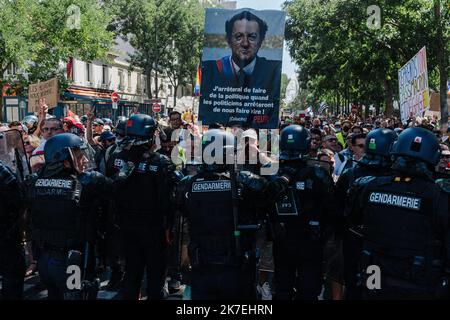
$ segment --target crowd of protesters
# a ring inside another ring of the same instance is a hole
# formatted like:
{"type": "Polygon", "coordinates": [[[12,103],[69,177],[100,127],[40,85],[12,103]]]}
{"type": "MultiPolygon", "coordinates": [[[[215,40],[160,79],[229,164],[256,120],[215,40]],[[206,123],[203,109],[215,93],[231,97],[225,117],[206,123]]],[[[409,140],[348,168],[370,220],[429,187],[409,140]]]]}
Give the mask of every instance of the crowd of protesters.
{"type": "MultiPolygon", "coordinates": [[[[441,159],[436,168],[436,174],[449,175],[450,169],[449,130],[440,130],[437,119],[412,117],[405,123],[394,117],[379,116],[362,119],[353,115],[326,116],[284,117],[280,119],[280,130],[291,124],[298,124],[308,129],[311,139],[310,158],[328,170],[336,183],[344,171],[354,166],[364,156],[367,134],[374,129],[381,128],[393,129],[399,135],[405,128],[417,126],[425,128],[433,132],[441,142],[441,159]]],[[[21,122],[15,121],[0,126],[0,132],[15,129],[22,133],[25,151],[30,161],[34,173],[45,164],[43,152],[46,141],[56,135],[68,132],[78,135],[89,144],[95,169],[108,176],[107,169],[110,156],[125,137],[125,124],[128,118],[120,117],[116,123],[106,118],[96,118],[93,112],[80,117],[71,113],[69,116],[59,119],[49,114],[45,101],[41,101],[38,115],[27,116],[21,122]]],[[[186,114],[174,111],[165,118],[159,120],[159,128],[156,132],[155,150],[170,157],[178,169],[188,175],[195,173],[199,163],[191,150],[186,150],[193,147],[187,139],[194,140],[201,137],[206,128],[196,124],[196,117],[190,109],[186,114]]],[[[262,254],[259,266],[258,291],[263,299],[271,299],[273,287],[271,281],[273,270],[272,244],[262,233],[258,242],[262,254]]],[[[271,153],[260,149],[257,130],[244,128],[241,139],[246,139],[245,148],[259,155],[259,167],[271,162],[277,161],[275,146],[271,148],[271,153]]],[[[330,299],[342,299],[344,290],[342,278],[338,272],[327,272],[330,299]]],[[[111,277],[111,288],[119,286],[123,275],[120,264],[120,257],[116,257],[116,261],[103,261],[104,265],[117,263],[118,274],[111,277]]],[[[30,246],[27,242],[26,247],[28,266],[27,275],[34,274],[36,267],[30,246]]],[[[339,245],[332,241],[327,244],[333,247],[327,263],[331,265],[340,263],[329,260],[339,260],[339,245]]],[[[180,280],[172,273],[172,280],[178,280],[169,282],[167,290],[173,292],[180,288],[180,280]]],[[[182,264],[189,270],[189,260],[187,254],[186,243],[183,243],[182,254],[182,264]]],[[[224,129],[220,123],[208,127],[224,129]]],[[[248,164],[247,169],[252,165],[248,164]]]]}

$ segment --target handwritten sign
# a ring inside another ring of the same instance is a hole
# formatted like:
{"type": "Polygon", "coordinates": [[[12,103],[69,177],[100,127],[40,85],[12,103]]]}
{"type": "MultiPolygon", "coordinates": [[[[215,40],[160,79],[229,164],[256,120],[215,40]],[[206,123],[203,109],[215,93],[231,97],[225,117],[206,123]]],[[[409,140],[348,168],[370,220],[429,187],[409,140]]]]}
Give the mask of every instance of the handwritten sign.
{"type": "Polygon", "coordinates": [[[401,114],[401,120],[405,123],[410,116],[416,117],[417,116],[422,116],[430,107],[430,102],[427,67],[426,49],[424,46],[409,62],[400,69],[398,73],[399,77],[400,110],[401,114]]]}
{"type": "Polygon", "coordinates": [[[39,104],[39,99],[45,98],[49,109],[56,108],[59,99],[58,86],[58,78],[53,78],[44,82],[40,82],[36,84],[31,84],[29,87],[29,95],[28,112],[38,112],[39,104]]]}

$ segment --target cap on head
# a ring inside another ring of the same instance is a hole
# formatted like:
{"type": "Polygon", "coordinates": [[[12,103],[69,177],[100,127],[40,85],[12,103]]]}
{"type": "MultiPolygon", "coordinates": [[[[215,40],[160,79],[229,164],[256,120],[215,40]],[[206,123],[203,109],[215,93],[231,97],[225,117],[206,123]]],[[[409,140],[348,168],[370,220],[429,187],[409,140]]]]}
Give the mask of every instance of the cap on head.
{"type": "Polygon", "coordinates": [[[99,140],[100,142],[107,141],[112,141],[116,139],[115,135],[110,131],[108,131],[110,130],[102,132],[103,133],[99,136],[99,140]]]}
{"type": "Polygon", "coordinates": [[[242,139],[246,138],[250,138],[255,140],[259,139],[258,138],[256,131],[253,129],[250,129],[246,130],[242,133],[241,138],[242,139]]]}
{"type": "Polygon", "coordinates": [[[94,119],[93,123],[99,125],[104,125],[104,121],[102,119],[98,118],[94,119]]]}

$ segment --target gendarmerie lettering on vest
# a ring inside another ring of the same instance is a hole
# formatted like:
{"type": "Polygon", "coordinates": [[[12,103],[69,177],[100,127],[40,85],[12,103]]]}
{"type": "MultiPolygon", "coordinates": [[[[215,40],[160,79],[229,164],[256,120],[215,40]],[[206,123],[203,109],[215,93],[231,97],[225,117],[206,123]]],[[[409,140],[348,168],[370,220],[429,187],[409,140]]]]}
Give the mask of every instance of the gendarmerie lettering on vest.
{"type": "Polygon", "coordinates": [[[68,191],[62,188],[39,188],[37,189],[36,190],[36,195],[41,196],[61,196],[65,197],[69,195],[70,193],[70,191],[68,191]]]}
{"type": "Polygon", "coordinates": [[[421,203],[421,199],[419,198],[410,197],[402,195],[398,195],[387,193],[376,192],[372,192],[369,196],[369,203],[378,203],[393,206],[395,206],[407,209],[416,210],[420,210],[421,203]]]}
{"type": "Polygon", "coordinates": [[[231,181],[227,180],[218,180],[216,181],[215,181],[194,182],[192,186],[192,192],[216,192],[227,191],[231,190],[231,181]]]}
{"type": "Polygon", "coordinates": [[[73,182],[72,180],[60,179],[38,179],[35,184],[36,187],[52,187],[57,188],[72,189],[73,182]]]}

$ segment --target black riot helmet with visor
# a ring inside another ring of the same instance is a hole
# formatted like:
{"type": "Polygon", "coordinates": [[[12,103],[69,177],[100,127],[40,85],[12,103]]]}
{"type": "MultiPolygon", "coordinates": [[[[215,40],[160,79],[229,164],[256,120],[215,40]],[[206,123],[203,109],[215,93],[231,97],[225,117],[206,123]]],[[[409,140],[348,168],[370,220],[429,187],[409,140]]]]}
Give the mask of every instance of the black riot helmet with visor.
{"type": "Polygon", "coordinates": [[[378,155],[384,157],[390,157],[393,145],[398,137],[397,133],[393,130],[389,129],[384,129],[380,128],[370,132],[367,136],[365,146],[365,152],[369,154],[378,155]]]}
{"type": "Polygon", "coordinates": [[[44,149],[45,165],[55,165],[65,163],[69,164],[72,169],[81,174],[94,168],[94,162],[86,144],[79,136],[71,133],[65,133],[54,136],[47,140],[44,149]]]}
{"type": "Polygon", "coordinates": [[[125,117],[120,117],[116,125],[115,131],[116,135],[120,136],[121,138],[125,137],[126,133],[127,120],[129,120],[125,117]]]}
{"type": "Polygon", "coordinates": [[[126,124],[126,137],[128,141],[132,141],[133,145],[140,145],[150,143],[153,141],[154,134],[157,128],[157,124],[155,120],[150,116],[143,114],[133,114],[128,120],[126,124]]]}
{"type": "Polygon", "coordinates": [[[438,163],[440,156],[440,151],[439,142],[435,135],[427,129],[416,127],[405,129],[400,135],[394,145],[392,154],[397,157],[400,156],[404,156],[422,161],[434,167],[438,163]]]}
{"type": "Polygon", "coordinates": [[[281,130],[280,143],[280,160],[296,160],[301,159],[308,155],[310,149],[311,143],[311,138],[310,134],[307,129],[299,125],[290,125],[281,130]]]}

